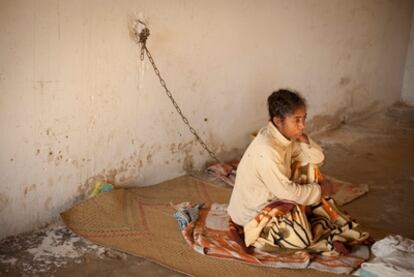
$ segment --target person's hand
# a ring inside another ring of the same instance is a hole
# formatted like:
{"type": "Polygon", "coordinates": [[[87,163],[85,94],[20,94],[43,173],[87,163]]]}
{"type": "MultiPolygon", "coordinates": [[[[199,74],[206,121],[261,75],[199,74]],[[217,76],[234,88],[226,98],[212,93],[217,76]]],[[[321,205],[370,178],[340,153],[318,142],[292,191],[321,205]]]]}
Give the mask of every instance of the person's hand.
{"type": "Polygon", "coordinates": [[[326,180],[322,180],[320,183],[321,191],[321,195],[322,197],[327,196],[329,196],[328,197],[333,195],[334,191],[333,192],[333,187],[332,183],[326,180]]]}
{"type": "Polygon", "coordinates": [[[303,133],[295,139],[297,140],[297,141],[301,143],[304,143],[309,144],[309,140],[306,134],[304,133],[303,133]]]}

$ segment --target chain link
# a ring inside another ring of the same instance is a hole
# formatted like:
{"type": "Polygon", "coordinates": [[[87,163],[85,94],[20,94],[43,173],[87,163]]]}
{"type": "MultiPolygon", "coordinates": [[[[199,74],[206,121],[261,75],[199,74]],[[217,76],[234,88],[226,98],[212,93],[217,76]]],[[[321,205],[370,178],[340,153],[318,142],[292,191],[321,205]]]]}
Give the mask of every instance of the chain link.
{"type": "Polygon", "coordinates": [[[168,96],[177,112],[180,116],[182,120],[187,126],[196,139],[203,148],[214,160],[220,163],[221,162],[216,155],[208,146],[202,139],[197,132],[192,126],[186,116],[182,112],[178,104],[174,98],[170,90],[169,90],[165,81],[162,77],[160,72],[150,52],[146,46],[146,41],[150,33],[148,28],[147,28],[146,24],[139,20],[137,21],[145,26],[143,30],[139,34],[135,33],[138,39],[138,41],[141,46],[140,58],[142,62],[144,59],[144,55],[146,54],[152,66],[154,71],[158,78],[161,85],[164,89],[167,96],[168,96]]]}

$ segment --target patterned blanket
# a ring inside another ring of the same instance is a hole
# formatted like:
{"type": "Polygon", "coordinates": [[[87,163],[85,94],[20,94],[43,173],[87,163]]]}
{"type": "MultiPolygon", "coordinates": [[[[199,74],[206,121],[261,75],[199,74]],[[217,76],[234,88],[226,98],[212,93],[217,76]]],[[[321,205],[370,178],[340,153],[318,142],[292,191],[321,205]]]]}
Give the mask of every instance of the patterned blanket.
{"type": "MultiPolygon", "coordinates": [[[[194,250],[203,255],[207,255],[219,258],[236,260],[250,264],[278,268],[286,268],[301,269],[308,268],[336,273],[351,273],[370,257],[369,247],[361,244],[367,238],[360,237],[360,240],[353,240],[352,246],[342,253],[333,254],[316,248],[307,247],[304,249],[289,249],[278,247],[268,247],[270,244],[265,243],[262,247],[245,247],[243,233],[231,220],[227,212],[227,204],[211,203],[202,204],[198,203],[183,202],[175,206],[176,210],[175,217],[179,225],[182,234],[186,241],[194,250]]],[[[295,205],[290,206],[285,203],[273,203],[273,208],[278,208],[279,215],[285,215],[290,212],[295,205]]],[[[262,224],[262,226],[258,233],[259,235],[266,224],[262,224]]],[[[259,215],[256,227],[260,225],[260,220],[259,215]]],[[[252,233],[248,231],[247,235],[251,237],[252,233]]],[[[323,238],[329,238],[330,234],[323,238]]],[[[267,213],[272,209],[268,209],[267,213]]],[[[312,228],[312,232],[316,231],[312,228]]]]}

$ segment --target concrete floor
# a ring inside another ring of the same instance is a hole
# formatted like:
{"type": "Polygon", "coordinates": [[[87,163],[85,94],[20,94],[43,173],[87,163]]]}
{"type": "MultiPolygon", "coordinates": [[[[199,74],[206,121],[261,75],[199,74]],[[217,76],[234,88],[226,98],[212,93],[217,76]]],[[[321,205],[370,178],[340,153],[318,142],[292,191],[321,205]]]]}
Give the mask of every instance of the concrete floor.
{"type": "MultiPolygon", "coordinates": [[[[369,193],[344,207],[355,219],[378,239],[388,234],[399,234],[414,240],[414,196],[411,192],[414,185],[414,109],[403,105],[396,105],[386,111],[374,115],[366,119],[345,124],[339,129],[319,134],[315,137],[324,147],[327,159],[322,171],[337,178],[357,183],[367,183],[370,188],[369,193]]],[[[26,234],[10,237],[0,241],[0,276],[185,276],[146,260],[92,244],[73,234],[59,222],[47,228],[26,234]]]]}
{"type": "Polygon", "coordinates": [[[365,120],[351,123],[343,126],[339,129],[316,137],[321,142],[327,157],[325,165],[322,170],[332,176],[355,183],[365,183],[369,185],[370,190],[368,194],[344,207],[360,224],[370,230],[375,237],[382,237],[388,234],[399,234],[414,240],[414,196],[412,192],[414,187],[414,108],[401,105],[396,105],[386,111],[375,115],[365,120]]]}

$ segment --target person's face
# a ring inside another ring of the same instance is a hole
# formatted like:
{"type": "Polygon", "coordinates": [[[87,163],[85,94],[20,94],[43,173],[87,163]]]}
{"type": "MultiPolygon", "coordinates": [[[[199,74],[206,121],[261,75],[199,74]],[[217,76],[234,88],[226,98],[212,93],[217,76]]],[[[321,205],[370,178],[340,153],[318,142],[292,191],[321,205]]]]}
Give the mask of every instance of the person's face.
{"type": "Polygon", "coordinates": [[[281,133],[288,139],[297,139],[302,136],[305,128],[305,122],[307,114],[306,113],[306,107],[302,106],[297,108],[294,112],[286,115],[284,119],[277,117],[273,117],[273,122],[281,133]]]}

